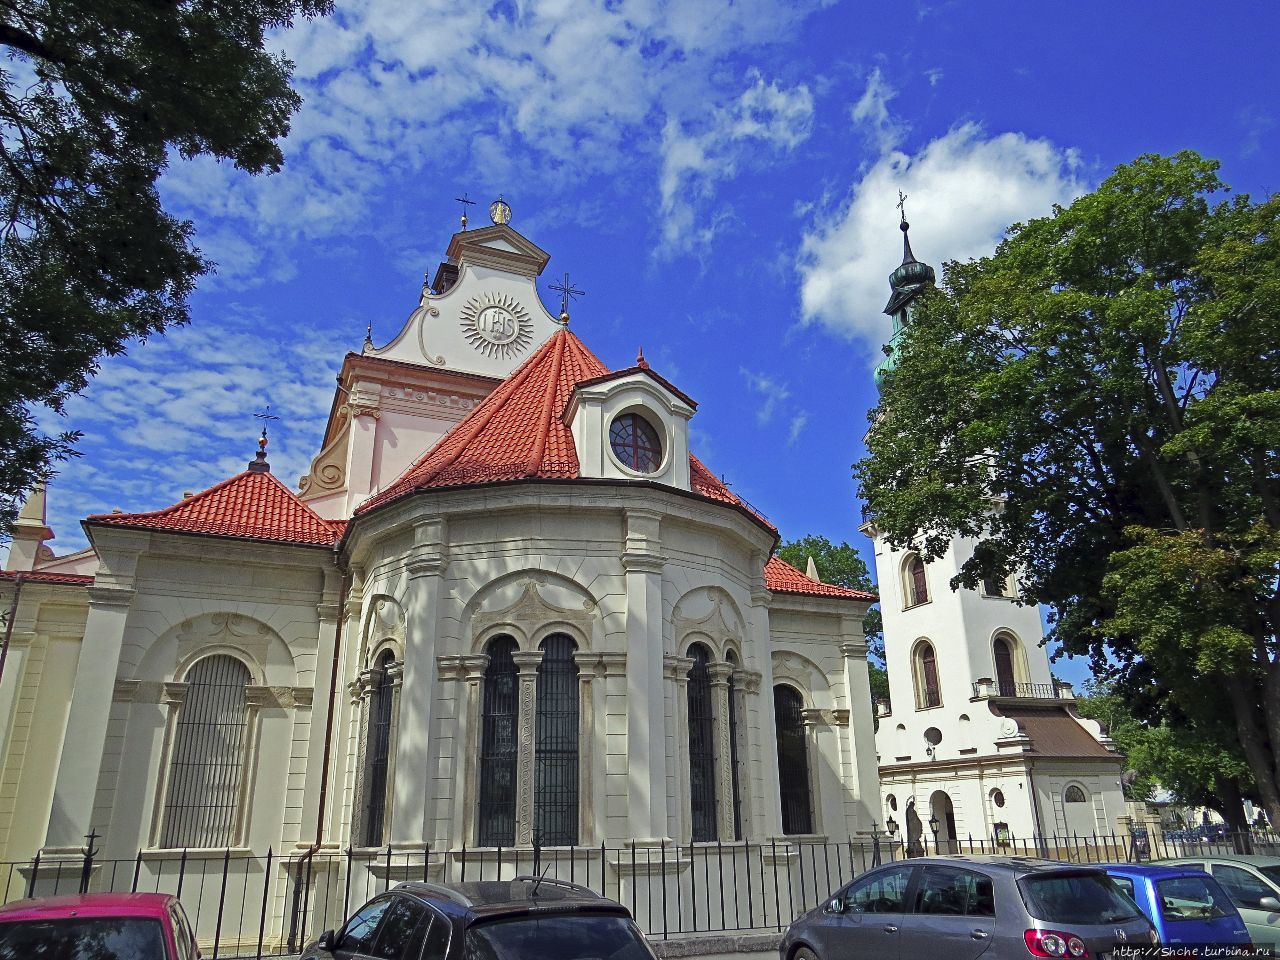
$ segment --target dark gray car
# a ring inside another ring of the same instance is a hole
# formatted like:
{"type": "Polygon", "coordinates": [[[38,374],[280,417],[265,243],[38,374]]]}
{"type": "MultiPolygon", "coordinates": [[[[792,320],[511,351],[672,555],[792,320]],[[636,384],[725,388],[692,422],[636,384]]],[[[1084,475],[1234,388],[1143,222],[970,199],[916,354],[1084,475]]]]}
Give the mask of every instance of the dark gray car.
{"type": "Polygon", "coordinates": [[[1118,890],[1102,869],[1023,857],[924,857],[888,864],[863,874],[836,892],[822,905],[792,922],[780,946],[783,960],[892,960],[932,956],[956,960],[1025,960],[1029,957],[1069,960],[1087,955],[1092,960],[1108,960],[1117,946],[1154,944],[1154,930],[1132,901],[1118,890]]]}

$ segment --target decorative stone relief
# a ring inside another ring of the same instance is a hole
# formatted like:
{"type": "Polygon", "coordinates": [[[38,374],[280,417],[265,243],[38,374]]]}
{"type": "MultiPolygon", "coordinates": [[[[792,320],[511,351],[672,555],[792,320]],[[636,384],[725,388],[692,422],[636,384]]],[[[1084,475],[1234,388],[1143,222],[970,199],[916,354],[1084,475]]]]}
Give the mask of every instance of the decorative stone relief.
{"type": "Polygon", "coordinates": [[[325,493],[345,488],[346,482],[345,468],[351,423],[351,406],[344,403],[336,412],[337,428],[333,438],[313,459],[307,473],[298,480],[298,490],[303,499],[310,499],[325,493]]]}
{"type": "Polygon", "coordinates": [[[731,642],[740,647],[744,632],[743,625],[732,602],[718,590],[702,588],[683,597],[677,605],[672,617],[674,635],[680,639],[680,649],[686,648],[688,634],[701,633],[713,639],[715,647],[722,653],[727,643],[731,642]],[[696,604],[702,599],[710,602],[710,610],[701,617],[688,617],[683,612],[688,606],[696,604]]]}
{"type": "Polygon", "coordinates": [[[561,607],[546,600],[539,591],[537,579],[532,577],[523,581],[523,592],[514,603],[504,609],[477,613],[472,620],[473,636],[482,637],[490,628],[504,624],[518,624],[532,635],[540,628],[550,623],[567,624],[577,628],[583,638],[591,638],[595,604],[588,596],[581,610],[561,607]]]}
{"type": "Polygon", "coordinates": [[[518,355],[526,349],[532,339],[532,321],[527,311],[515,298],[505,294],[489,292],[471,298],[460,310],[460,322],[465,337],[472,347],[487,357],[507,359],[518,355]]]}
{"type": "Polygon", "coordinates": [[[177,641],[177,663],[186,663],[204,648],[217,645],[223,645],[241,651],[254,663],[260,666],[268,661],[267,654],[273,631],[265,624],[252,618],[233,613],[215,613],[202,615],[186,622],[178,628],[177,641]]]}
{"type": "Polygon", "coordinates": [[[445,366],[445,359],[442,355],[434,354],[428,349],[426,341],[426,332],[427,324],[423,321],[427,318],[436,318],[440,316],[439,310],[432,306],[422,305],[414,310],[407,323],[412,324],[417,321],[418,342],[421,354],[428,364],[435,366],[445,366]]]}

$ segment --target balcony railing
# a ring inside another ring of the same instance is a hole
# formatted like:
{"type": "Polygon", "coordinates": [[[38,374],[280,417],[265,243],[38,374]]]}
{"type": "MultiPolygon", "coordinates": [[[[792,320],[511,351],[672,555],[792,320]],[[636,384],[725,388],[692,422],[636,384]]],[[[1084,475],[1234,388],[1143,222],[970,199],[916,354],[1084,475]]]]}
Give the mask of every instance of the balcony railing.
{"type": "Polygon", "coordinates": [[[1061,681],[1055,681],[1048,683],[1020,683],[995,681],[983,678],[972,684],[974,698],[984,699],[998,697],[1033,699],[1062,700],[1074,699],[1072,685],[1061,681]]]}

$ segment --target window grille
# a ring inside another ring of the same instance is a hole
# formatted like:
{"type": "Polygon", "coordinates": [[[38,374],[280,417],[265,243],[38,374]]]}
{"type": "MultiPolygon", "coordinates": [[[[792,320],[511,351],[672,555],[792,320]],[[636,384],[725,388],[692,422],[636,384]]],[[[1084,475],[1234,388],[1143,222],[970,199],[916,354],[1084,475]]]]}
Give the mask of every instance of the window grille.
{"type": "Polygon", "coordinates": [[[1008,640],[1004,637],[997,637],[994,642],[994,659],[998,692],[1000,696],[1012,697],[1018,694],[1014,670],[1011,646],[1008,640]]]}
{"type": "Polygon", "coordinates": [[[487,652],[490,660],[484,675],[483,716],[481,736],[478,842],[481,846],[511,845],[514,841],[515,826],[518,701],[518,671],[512,655],[518,646],[511,637],[498,637],[490,643],[487,652]]]}
{"type": "Polygon", "coordinates": [[[708,668],[709,651],[703,644],[694,644],[689,650],[694,663],[689,671],[687,689],[692,827],[692,839],[696,842],[718,840],[715,791],[716,763],[714,743],[714,716],[708,668]]]}
{"type": "Polygon", "coordinates": [[[774,687],[774,701],[781,804],[784,834],[789,835],[813,833],[813,823],[807,750],[807,736],[803,721],[801,694],[793,688],[783,684],[774,687]]]}
{"type": "MultiPolygon", "coordinates": [[[[733,824],[735,841],[742,839],[742,826],[739,767],[736,691],[735,681],[731,672],[728,679],[728,715],[733,824]]],[[[732,668],[737,668],[737,659],[730,653],[727,659],[732,668]]]]}
{"type": "Polygon", "coordinates": [[[235,846],[247,721],[246,690],[251,678],[246,665],[230,655],[215,655],[200,659],[186,674],[187,691],[176,724],[164,813],[161,846],[169,848],[206,848],[235,846]]]}
{"type": "Polygon", "coordinates": [[[365,792],[364,841],[366,846],[380,846],[383,840],[387,795],[387,786],[392,718],[393,693],[390,672],[393,656],[388,650],[380,660],[369,702],[368,737],[366,745],[367,774],[365,792]]]}
{"type": "Polygon", "coordinates": [[[648,420],[637,414],[629,413],[617,417],[610,426],[610,444],[614,453],[625,466],[642,473],[654,473],[660,468],[662,459],[662,446],[657,432],[648,420]]]}
{"type": "Polygon", "coordinates": [[[568,846],[578,844],[579,709],[579,672],[573,656],[577,646],[568,636],[557,634],[547,638],[542,645],[544,655],[538,669],[536,719],[534,830],[535,843],[547,846],[568,846]]]}
{"type": "Polygon", "coordinates": [[[932,645],[927,643],[922,645],[918,655],[920,666],[920,680],[923,685],[923,697],[921,703],[922,708],[938,707],[941,703],[940,692],[935,653],[932,645]]]}
{"type": "Polygon", "coordinates": [[[1066,788],[1064,799],[1066,803],[1082,803],[1087,801],[1087,797],[1083,789],[1077,785],[1071,785],[1066,788]]]}

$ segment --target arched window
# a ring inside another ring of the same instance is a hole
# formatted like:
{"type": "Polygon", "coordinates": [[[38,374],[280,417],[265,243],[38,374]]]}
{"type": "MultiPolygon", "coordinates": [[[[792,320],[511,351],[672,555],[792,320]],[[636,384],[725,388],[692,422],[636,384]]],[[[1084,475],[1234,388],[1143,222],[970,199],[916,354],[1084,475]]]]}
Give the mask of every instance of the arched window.
{"type": "Polygon", "coordinates": [[[236,844],[247,725],[246,689],[252,677],[243,662],[229,655],[213,655],[197,661],[186,674],[186,694],[178,714],[164,810],[164,829],[160,845],[170,848],[199,848],[228,847],[236,844]]]}
{"type": "Polygon", "coordinates": [[[1064,801],[1067,803],[1082,803],[1087,802],[1087,795],[1081,787],[1073,784],[1068,786],[1064,794],[1064,801]]]}
{"type": "Polygon", "coordinates": [[[914,676],[917,707],[921,709],[936,707],[941,704],[941,700],[935,651],[931,643],[922,640],[917,646],[914,657],[914,676]]]}
{"type": "Polygon", "coordinates": [[[636,413],[625,413],[615,418],[610,425],[610,444],[614,454],[624,466],[641,473],[654,473],[660,468],[662,460],[662,446],[658,433],[648,420],[636,413]]]}
{"type": "Polygon", "coordinates": [[[481,737],[478,833],[477,842],[482,846],[512,845],[515,836],[518,699],[518,671],[512,655],[518,646],[512,637],[501,636],[490,642],[486,651],[490,659],[484,675],[483,710],[481,737]]]}
{"type": "Polygon", "coordinates": [[[534,821],[534,842],[544,846],[568,846],[578,844],[579,724],[579,671],[574,658],[576,646],[571,638],[562,634],[548,636],[542,643],[544,654],[537,673],[534,821]]]}
{"type": "Polygon", "coordinates": [[[1014,665],[1013,646],[1009,638],[1003,635],[998,635],[993,642],[993,655],[997,685],[998,695],[1009,697],[1018,695],[1014,665]]]}
{"type": "Polygon", "coordinates": [[[366,846],[380,846],[383,842],[388,786],[388,773],[392,719],[393,692],[390,669],[395,657],[391,651],[385,651],[379,659],[368,704],[368,725],[365,751],[364,818],[363,840],[366,846]]]}
{"type": "Polygon", "coordinates": [[[693,644],[688,651],[693,663],[688,673],[687,695],[690,772],[690,786],[693,842],[712,841],[718,838],[716,808],[716,764],[714,736],[714,714],[708,668],[711,653],[704,644],[693,644]]]}
{"type": "Polygon", "coordinates": [[[783,833],[789,835],[813,833],[813,821],[810,789],[807,738],[802,715],[803,701],[799,691],[787,685],[778,685],[773,688],[783,833]]]}
{"type": "Polygon", "coordinates": [[[917,555],[910,555],[904,566],[904,582],[906,603],[908,607],[927,602],[929,598],[925,565],[922,559],[917,555]]]}
{"type": "MultiPolygon", "coordinates": [[[[728,715],[732,803],[734,830],[734,839],[739,841],[742,837],[740,770],[738,739],[736,693],[736,687],[733,671],[728,676],[728,715]]],[[[735,672],[739,665],[737,655],[731,650],[726,652],[726,661],[735,672]]]]}

